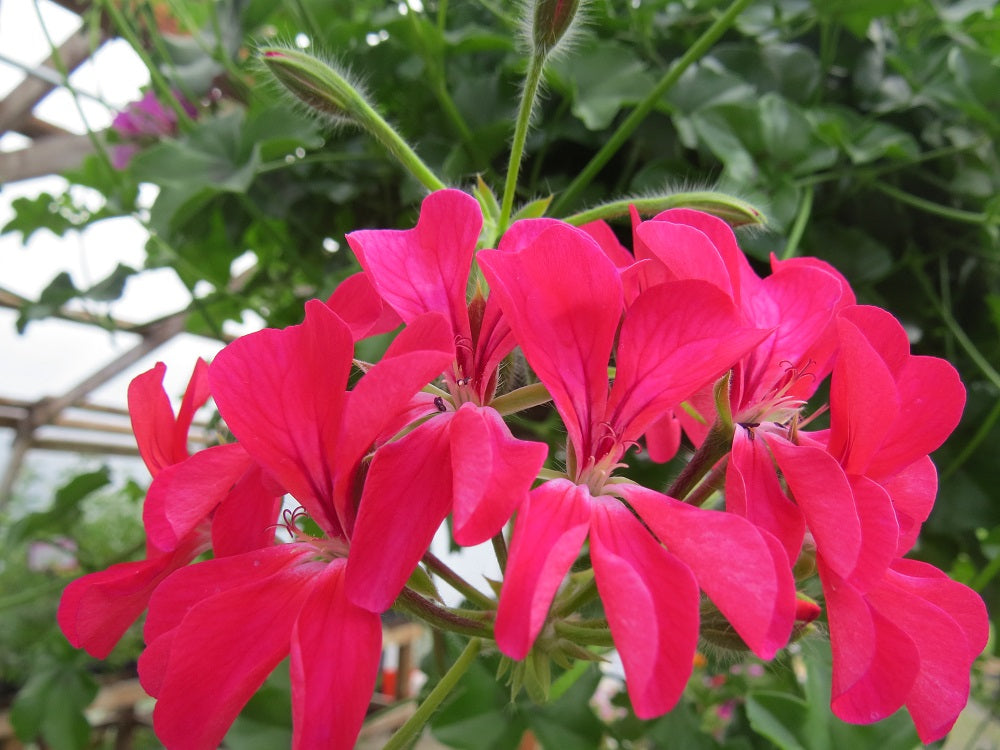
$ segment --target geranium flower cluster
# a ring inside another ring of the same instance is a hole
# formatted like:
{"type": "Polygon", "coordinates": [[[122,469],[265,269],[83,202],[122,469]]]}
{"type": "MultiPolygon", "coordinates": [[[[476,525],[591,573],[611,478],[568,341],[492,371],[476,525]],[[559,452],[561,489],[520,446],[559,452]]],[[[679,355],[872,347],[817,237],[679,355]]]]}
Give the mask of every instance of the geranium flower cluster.
{"type": "Polygon", "coordinates": [[[965,394],[955,369],[940,359],[912,355],[902,326],[885,310],[857,304],[845,278],[819,259],[773,260],[770,275],[758,277],[723,220],[681,208],[633,224],[633,255],[602,222],[578,228],[552,218],[515,221],[494,249],[477,249],[484,221],[477,201],[460,190],[443,190],[427,196],[414,230],[358,230],[347,237],[363,271],[345,281],[328,301],[308,302],[303,324],[246,335],[196,369],[176,419],[162,387],[162,364],[135,380],[128,395],[141,454],[154,477],[144,506],[147,558],[83,577],[67,587],[58,621],[71,643],[103,658],[148,605],[140,679],[157,701],[154,718],[157,735],[171,748],[215,748],[246,701],[281,660],[290,657],[295,748],[352,747],[375,684],[381,645],[380,614],[400,602],[437,624],[494,637],[499,651],[515,660],[555,653],[583,655],[579,608],[599,598],[637,716],[657,717],[675,706],[691,673],[698,637],[722,637],[769,660],[821,612],[818,603],[797,592],[796,572],[818,570],[833,656],[832,709],[846,721],[868,723],[907,707],[924,742],[943,737],[968,699],[970,664],[985,646],[988,619],[980,597],[925,563],[906,558],[936,497],[936,470],[928,456],[957,425],[965,394]],[[448,516],[455,542],[467,546],[494,539],[502,557],[513,518],[500,596],[476,616],[451,612],[407,585],[448,516]],[[514,435],[504,417],[551,399],[566,429],[565,455],[514,435]],[[631,480],[628,462],[643,447],[659,462],[677,454],[684,436],[697,450],[666,494],[631,480]],[[186,436],[193,412],[211,396],[235,441],[187,455],[186,436]],[[510,391],[502,382],[501,363],[518,347],[541,383],[510,391]],[[378,363],[355,362],[356,341],[403,326],[378,363]],[[806,407],[829,375],[828,404],[806,407]],[[829,408],[828,429],[810,429],[812,418],[829,408]]]}

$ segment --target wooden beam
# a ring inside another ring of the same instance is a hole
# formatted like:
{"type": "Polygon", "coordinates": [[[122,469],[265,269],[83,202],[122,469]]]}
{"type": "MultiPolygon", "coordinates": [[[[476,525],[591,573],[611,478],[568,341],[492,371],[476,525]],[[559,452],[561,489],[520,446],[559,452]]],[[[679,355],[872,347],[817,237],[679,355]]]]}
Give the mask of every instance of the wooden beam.
{"type": "Polygon", "coordinates": [[[78,167],[87,155],[93,152],[93,145],[89,137],[85,135],[68,134],[48,136],[34,140],[31,146],[14,151],[0,153],[0,183],[10,183],[42,176],[57,174],[78,167]]]}
{"type": "MultiPolygon", "coordinates": [[[[35,106],[56,87],[52,83],[30,75],[0,102],[0,134],[10,130],[17,130],[19,125],[28,117],[35,106]]],[[[56,51],[67,70],[72,71],[86,60],[95,50],[91,49],[91,33],[85,26],[68,38],[56,51]]],[[[43,65],[57,71],[56,57],[50,56],[43,65]]]]}

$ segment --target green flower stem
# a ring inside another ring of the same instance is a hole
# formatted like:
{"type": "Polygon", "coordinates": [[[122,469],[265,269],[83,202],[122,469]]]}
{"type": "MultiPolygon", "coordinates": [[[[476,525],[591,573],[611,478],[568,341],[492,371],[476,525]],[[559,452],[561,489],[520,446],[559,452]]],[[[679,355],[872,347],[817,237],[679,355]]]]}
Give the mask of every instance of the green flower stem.
{"type": "Polygon", "coordinates": [[[980,424],[972,438],[965,442],[960,452],[940,474],[940,482],[946,480],[959,469],[978,448],[979,446],[989,435],[1000,416],[1000,400],[998,398],[989,414],[980,424]]]}
{"type": "Polygon", "coordinates": [[[478,656],[481,646],[481,640],[473,638],[458,658],[411,717],[399,728],[386,744],[383,750],[404,750],[418,734],[443,701],[453,690],[461,678],[478,656]]]}
{"type": "MultiPolygon", "coordinates": [[[[695,488],[703,477],[731,450],[733,433],[716,422],[710,430],[704,442],[678,476],[664,493],[671,497],[688,502],[687,497],[695,488]]],[[[694,495],[691,499],[698,499],[694,495]]]]}
{"type": "Polygon", "coordinates": [[[518,176],[532,113],[544,66],[544,56],[536,54],[531,56],[519,107],[506,177],[500,216],[498,222],[498,234],[502,234],[507,228],[510,218],[517,186],[518,176]]]}
{"type": "Polygon", "coordinates": [[[997,555],[979,572],[970,584],[971,588],[978,592],[982,591],[993,579],[1000,571],[1000,555],[997,555]]]}
{"type": "Polygon", "coordinates": [[[724,481],[729,457],[725,457],[713,467],[706,478],[694,488],[685,500],[686,503],[698,507],[702,506],[709,497],[724,486],[724,481]]]}
{"type": "Polygon", "coordinates": [[[543,383],[534,383],[517,389],[497,397],[491,401],[489,405],[503,416],[511,414],[549,402],[552,397],[543,383]]]}
{"type": "Polygon", "coordinates": [[[69,582],[65,580],[59,580],[29,589],[22,590],[4,597],[0,598],[0,612],[34,602],[46,600],[54,593],[65,587],[69,582]]]}
{"type": "Polygon", "coordinates": [[[592,575],[591,578],[574,592],[562,603],[557,603],[554,612],[556,617],[564,617],[576,612],[599,596],[595,580],[592,575]]]}
{"type": "Polygon", "coordinates": [[[956,146],[949,146],[926,151],[909,160],[889,162],[875,166],[860,167],[855,165],[843,168],[820,172],[804,176],[796,180],[794,184],[799,187],[844,179],[846,177],[852,177],[862,181],[872,179],[880,175],[899,171],[925,162],[956,155],[981,147],[988,142],[984,139],[980,139],[969,143],[956,146]]]}
{"type": "Polygon", "coordinates": [[[954,208],[940,204],[918,197],[882,182],[878,181],[872,184],[876,189],[894,199],[930,214],[959,222],[983,226],[992,223],[997,223],[998,219],[990,217],[983,213],[978,213],[954,208]]]}
{"type": "Polygon", "coordinates": [[[132,48],[142,61],[149,73],[151,82],[161,98],[163,103],[170,107],[178,117],[178,124],[181,130],[191,125],[193,121],[184,108],[174,96],[172,87],[151,57],[120,10],[112,0],[103,0],[101,7],[111,20],[116,29],[132,48]]]}
{"type": "Polygon", "coordinates": [[[781,256],[782,261],[795,256],[811,214],[814,196],[814,187],[810,185],[805,187],[799,207],[784,250],[781,256]]]}
{"type": "Polygon", "coordinates": [[[362,126],[372,135],[425,187],[430,191],[443,190],[446,186],[420,158],[412,148],[405,141],[378,113],[365,99],[358,97],[357,110],[353,113],[362,126]]]}
{"type": "Polygon", "coordinates": [[[505,572],[508,559],[508,549],[502,530],[492,538],[492,542],[495,554],[501,573],[505,572]]]}
{"type": "Polygon", "coordinates": [[[761,225],[767,223],[763,214],[750,204],[735,197],[712,191],[695,191],[648,197],[630,197],[598,205],[592,208],[566,217],[565,222],[578,226],[597,220],[618,218],[629,215],[629,207],[634,205],[641,216],[652,216],[669,209],[681,207],[702,210],[712,214],[724,220],[732,226],[741,226],[750,224],[761,225]]]}
{"type": "Polygon", "coordinates": [[[611,632],[608,628],[608,624],[604,621],[587,624],[563,621],[556,621],[553,626],[558,635],[580,645],[613,646],[614,644],[611,632]]]}
{"type": "Polygon", "coordinates": [[[559,197],[551,209],[551,215],[558,216],[567,205],[571,204],[631,135],[661,99],[676,83],[685,71],[707,53],[712,46],[735,21],[741,12],[750,4],[751,0],[735,0],[729,7],[688,49],[672,66],[648,96],[637,106],[608,139],[605,144],[559,197]]]}
{"type": "Polygon", "coordinates": [[[423,555],[423,561],[429,569],[457,591],[486,609],[495,609],[496,603],[493,599],[481,592],[460,576],[445,563],[432,553],[428,551],[423,555]]]}
{"type": "Polygon", "coordinates": [[[926,295],[936,309],[942,320],[962,347],[984,375],[996,388],[1000,389],[1000,374],[979,350],[954,318],[949,310],[935,292],[928,278],[921,268],[914,264],[912,268],[913,272],[926,295]]]}
{"type": "Polygon", "coordinates": [[[474,620],[459,616],[446,609],[439,606],[408,588],[404,588],[395,602],[393,606],[426,622],[432,626],[439,629],[471,636],[493,638],[492,628],[474,620]]]}

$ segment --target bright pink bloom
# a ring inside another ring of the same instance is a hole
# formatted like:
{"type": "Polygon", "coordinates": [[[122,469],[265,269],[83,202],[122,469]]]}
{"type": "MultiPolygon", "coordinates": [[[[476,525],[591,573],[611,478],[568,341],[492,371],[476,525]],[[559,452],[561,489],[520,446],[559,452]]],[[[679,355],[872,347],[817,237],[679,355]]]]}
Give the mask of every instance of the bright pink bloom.
{"type": "MultiPolygon", "coordinates": [[[[131,103],[113,118],[111,127],[126,143],[114,144],[112,150],[112,166],[116,169],[125,169],[135,154],[141,149],[143,144],[165,137],[172,136],[177,132],[178,120],[177,111],[160,103],[154,91],[150,90],[139,100],[131,103]]],[[[180,106],[192,118],[197,117],[197,109],[179,91],[172,94],[180,106]]]]}
{"type": "MultiPolygon", "coordinates": [[[[349,602],[344,591],[344,573],[366,453],[417,390],[440,373],[453,355],[445,321],[436,313],[417,318],[398,335],[382,360],[346,391],[353,353],[352,330],[320,301],[307,304],[305,323],[282,330],[265,330],[239,339],[218,354],[208,373],[218,408],[246,454],[280,486],[291,493],[327,536],[317,540],[301,535],[290,521],[287,527],[299,540],[205,561],[178,572],[159,587],[151,603],[145,630],[148,646],[140,662],[140,675],[147,690],[158,699],[154,720],[158,735],[173,748],[216,748],[241,707],[280,660],[291,654],[295,748],[352,747],[374,684],[381,644],[380,617],[349,602]]],[[[390,560],[396,552],[384,547],[383,555],[390,560]]]]}
{"type": "MultiPolygon", "coordinates": [[[[193,529],[168,548],[147,544],[146,560],[120,563],[105,570],[81,577],[67,586],[61,599],[57,616],[60,627],[71,644],[86,651],[97,658],[105,658],[146,607],[153,591],[169,574],[188,563],[208,547],[207,529],[193,529]]],[[[129,386],[128,397],[131,420],[140,454],[154,478],[188,458],[187,443],[188,432],[195,413],[208,399],[207,365],[199,359],[186,390],[179,413],[175,416],[162,382],[166,368],[162,362],[135,378],[129,386]]]]}
{"type": "Polygon", "coordinates": [[[660,493],[610,478],[626,451],[658,416],[719,375],[766,333],[741,326],[736,308],[725,294],[703,281],[666,282],[646,291],[631,304],[618,333],[615,382],[609,391],[607,367],[624,306],[623,286],[617,269],[590,236],[565,224],[541,221],[515,223],[497,251],[483,251],[479,258],[493,294],[498,297],[529,363],[547,386],[568,431],[568,478],[548,481],[533,491],[517,517],[496,623],[497,645],[509,656],[523,659],[543,626],[551,601],[587,535],[598,588],[617,647],[622,656],[630,695],[638,716],[657,716],[673,707],[690,673],[699,629],[699,587],[708,594],[752,649],[768,658],[788,640],[794,614],[794,587],[785,554],[773,538],[738,516],[690,507],[660,493]]]}
{"type": "Polygon", "coordinates": [[[388,609],[428,547],[433,536],[450,511],[454,514],[453,536],[460,545],[481,544],[499,532],[525,498],[548,452],[544,444],[517,440],[490,403],[496,389],[498,363],[514,346],[513,336],[494,299],[475,294],[471,303],[467,302],[466,289],[483,218],[477,200],[458,190],[443,190],[430,194],[423,202],[417,226],[409,230],[363,230],[346,236],[373,287],[407,324],[427,312],[441,313],[448,319],[453,339],[453,362],[445,377],[449,396],[420,399],[409,417],[432,417],[396,443],[386,445],[375,454],[366,481],[352,543],[347,579],[348,593],[357,604],[378,612],[388,609]],[[388,545],[398,553],[387,561],[383,550],[388,545]]]}
{"type": "Polygon", "coordinates": [[[899,558],[911,548],[932,506],[937,484],[935,470],[927,454],[939,446],[958,422],[966,396],[956,371],[944,360],[911,355],[904,330],[889,313],[874,307],[853,306],[843,309],[836,320],[837,354],[831,383],[829,432],[788,434],[776,424],[749,429],[753,458],[745,460],[740,427],[736,438],[727,488],[735,481],[740,507],[750,517],[767,518],[787,502],[762,456],[771,452],[814,540],[829,620],[833,657],[833,712],[847,721],[866,723],[884,718],[905,704],[925,743],[941,738],[950,728],[968,699],[970,665],[985,645],[987,621],[981,598],[929,565],[899,558]]]}

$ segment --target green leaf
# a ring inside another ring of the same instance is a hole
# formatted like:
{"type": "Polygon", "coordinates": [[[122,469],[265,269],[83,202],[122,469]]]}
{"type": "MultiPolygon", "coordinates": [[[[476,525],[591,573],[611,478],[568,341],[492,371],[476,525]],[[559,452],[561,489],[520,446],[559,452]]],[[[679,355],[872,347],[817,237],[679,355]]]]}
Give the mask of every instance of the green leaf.
{"type": "Polygon", "coordinates": [[[31,514],[14,523],[7,532],[7,544],[13,544],[51,534],[71,533],[82,514],[81,501],[94,492],[109,485],[111,481],[110,469],[105,466],[95,471],[78,475],[57,490],[52,506],[48,510],[31,514]]]}
{"type": "Polygon", "coordinates": [[[90,745],[90,726],[82,711],[92,702],[98,691],[97,683],[84,669],[74,663],[54,663],[35,672],[18,693],[11,708],[11,722],[19,738],[26,742],[39,738],[43,739],[53,750],[82,750],[90,745]]]}
{"type": "Polygon", "coordinates": [[[46,192],[34,198],[21,197],[13,200],[11,207],[15,214],[2,229],[2,233],[13,232],[21,232],[23,242],[27,243],[34,233],[42,229],[46,229],[59,237],[77,226],[76,222],[72,221],[61,213],[59,208],[60,200],[46,192]]]}
{"type": "Polygon", "coordinates": [[[782,750],[813,750],[803,735],[808,707],[805,701],[788,694],[768,691],[754,691],[747,696],[746,705],[747,716],[754,731],[771,741],[782,750]]]}
{"type": "Polygon", "coordinates": [[[572,111],[588,129],[596,131],[606,129],[621,109],[642,100],[657,83],[637,56],[634,49],[614,41],[589,37],[584,40],[568,55],[552,64],[553,71],[563,80],[567,82],[572,94],[572,111]]]}

